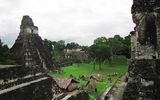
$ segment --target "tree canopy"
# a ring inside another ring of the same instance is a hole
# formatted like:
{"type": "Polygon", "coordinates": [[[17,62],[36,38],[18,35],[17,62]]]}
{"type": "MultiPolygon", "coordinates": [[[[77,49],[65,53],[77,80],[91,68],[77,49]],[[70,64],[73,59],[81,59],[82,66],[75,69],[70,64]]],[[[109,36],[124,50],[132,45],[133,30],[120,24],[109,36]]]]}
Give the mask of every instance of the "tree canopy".
{"type": "Polygon", "coordinates": [[[111,61],[111,51],[108,40],[106,37],[101,37],[97,38],[95,41],[94,39],[94,44],[90,46],[89,53],[89,54],[92,59],[94,63],[94,70],[95,68],[95,62],[98,62],[99,64],[99,69],[101,69],[101,67],[102,63],[106,60],[111,61]]]}
{"type": "Polygon", "coordinates": [[[110,38],[102,37],[98,37],[98,38],[94,40],[94,44],[90,46],[88,53],[89,51],[89,55],[92,61],[95,63],[95,61],[99,63],[100,68],[101,70],[101,66],[102,62],[105,62],[103,61],[108,60],[110,63],[112,59],[111,60],[112,56],[117,55],[122,55],[128,57],[126,58],[130,58],[130,35],[129,35],[125,37],[124,38],[119,35],[115,35],[114,37],[110,38]]]}
{"type": "Polygon", "coordinates": [[[70,42],[72,43],[67,43],[66,48],[67,49],[75,49],[79,48],[79,44],[74,42],[70,42]]]}
{"type": "Polygon", "coordinates": [[[8,46],[2,43],[1,38],[0,40],[0,64],[15,64],[15,59],[13,55],[11,54],[9,49],[8,46]]]}

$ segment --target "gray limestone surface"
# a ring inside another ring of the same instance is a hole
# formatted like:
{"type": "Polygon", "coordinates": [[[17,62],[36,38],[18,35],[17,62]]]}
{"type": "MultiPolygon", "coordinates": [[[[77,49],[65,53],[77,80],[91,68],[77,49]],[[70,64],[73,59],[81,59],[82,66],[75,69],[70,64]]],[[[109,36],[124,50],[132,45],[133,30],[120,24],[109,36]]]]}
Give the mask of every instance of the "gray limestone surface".
{"type": "Polygon", "coordinates": [[[31,67],[33,66],[38,68],[42,68],[47,70],[51,70],[51,68],[53,65],[52,57],[49,51],[44,45],[43,41],[39,35],[38,34],[38,27],[36,26],[34,26],[34,24],[32,20],[29,16],[25,15],[27,16],[23,16],[23,18],[21,22],[19,37],[18,35],[17,39],[11,49],[11,51],[15,56],[17,59],[17,63],[26,67],[31,67]]]}
{"type": "Polygon", "coordinates": [[[159,100],[160,98],[160,48],[160,0],[133,0],[133,4],[131,12],[133,17],[133,21],[136,25],[134,32],[133,31],[131,35],[132,51],[132,57],[128,70],[129,77],[128,78],[128,82],[124,92],[123,99],[124,100],[159,100]]]}

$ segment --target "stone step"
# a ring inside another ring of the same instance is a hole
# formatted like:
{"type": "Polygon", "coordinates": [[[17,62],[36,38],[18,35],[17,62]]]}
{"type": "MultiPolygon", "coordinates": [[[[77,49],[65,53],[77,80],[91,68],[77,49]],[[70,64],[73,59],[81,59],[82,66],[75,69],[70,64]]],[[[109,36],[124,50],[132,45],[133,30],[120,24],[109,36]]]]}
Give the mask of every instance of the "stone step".
{"type": "Polygon", "coordinates": [[[20,84],[16,86],[11,87],[0,91],[0,95],[6,93],[17,89],[20,88],[30,85],[33,83],[39,82],[44,80],[48,79],[48,77],[45,77],[32,81],[26,83],[20,84]]]}

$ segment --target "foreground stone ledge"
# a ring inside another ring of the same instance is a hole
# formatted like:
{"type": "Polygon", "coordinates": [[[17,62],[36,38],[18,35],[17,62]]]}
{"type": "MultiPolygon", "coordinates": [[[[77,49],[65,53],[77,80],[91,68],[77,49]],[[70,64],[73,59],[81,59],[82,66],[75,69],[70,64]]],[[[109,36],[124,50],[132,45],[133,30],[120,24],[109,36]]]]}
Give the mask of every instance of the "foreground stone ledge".
{"type": "Polygon", "coordinates": [[[160,60],[148,59],[142,59],[140,60],[134,60],[130,63],[128,71],[129,72],[128,83],[124,93],[123,100],[147,100],[158,100],[158,99],[160,96],[160,77],[159,79],[160,73],[159,74],[160,68],[160,60]]]}
{"type": "MultiPolygon", "coordinates": [[[[52,88],[53,89],[54,89],[52,85],[53,83],[52,84],[52,79],[48,78],[40,78],[42,79],[35,80],[28,83],[21,84],[21,87],[19,84],[19,87],[15,88],[15,90],[8,91],[5,93],[0,94],[0,100],[52,100],[53,96],[52,88]]],[[[12,88],[14,88],[13,86],[12,88]]]]}

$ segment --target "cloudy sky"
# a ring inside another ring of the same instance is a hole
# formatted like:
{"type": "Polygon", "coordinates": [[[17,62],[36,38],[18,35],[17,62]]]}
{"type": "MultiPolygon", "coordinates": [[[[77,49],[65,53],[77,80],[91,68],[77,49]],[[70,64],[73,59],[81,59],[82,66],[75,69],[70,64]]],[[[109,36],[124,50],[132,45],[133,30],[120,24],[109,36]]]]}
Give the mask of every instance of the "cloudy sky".
{"type": "Polygon", "coordinates": [[[125,36],[129,34],[129,32],[133,30],[134,25],[131,18],[130,9],[132,4],[132,0],[0,0],[0,37],[4,43],[8,44],[11,47],[13,44],[19,33],[19,29],[21,20],[23,15],[29,15],[33,20],[35,25],[39,27],[39,34],[43,39],[45,38],[56,41],[59,40],[64,40],[67,42],[76,42],[82,45],[90,45],[92,44],[94,39],[101,36],[111,37],[117,34],[122,35],[120,36],[125,36]]]}

